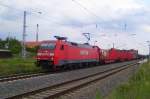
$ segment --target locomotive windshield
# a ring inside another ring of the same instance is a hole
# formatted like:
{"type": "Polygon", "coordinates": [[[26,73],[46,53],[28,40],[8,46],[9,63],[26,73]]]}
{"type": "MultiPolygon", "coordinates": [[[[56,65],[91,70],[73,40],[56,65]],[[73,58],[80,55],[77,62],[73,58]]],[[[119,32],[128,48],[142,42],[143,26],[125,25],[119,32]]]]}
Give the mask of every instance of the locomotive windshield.
{"type": "Polygon", "coordinates": [[[40,45],[40,49],[48,49],[52,50],[55,49],[56,44],[54,43],[44,43],[40,45]]]}

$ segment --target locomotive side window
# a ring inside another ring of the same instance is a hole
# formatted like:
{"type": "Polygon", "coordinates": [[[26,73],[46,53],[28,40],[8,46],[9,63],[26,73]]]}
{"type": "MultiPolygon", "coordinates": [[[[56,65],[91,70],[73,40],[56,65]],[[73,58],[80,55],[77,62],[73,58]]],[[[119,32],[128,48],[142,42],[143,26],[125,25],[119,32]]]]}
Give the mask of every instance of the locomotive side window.
{"type": "Polygon", "coordinates": [[[64,45],[61,45],[60,50],[64,50],[64,45]]]}

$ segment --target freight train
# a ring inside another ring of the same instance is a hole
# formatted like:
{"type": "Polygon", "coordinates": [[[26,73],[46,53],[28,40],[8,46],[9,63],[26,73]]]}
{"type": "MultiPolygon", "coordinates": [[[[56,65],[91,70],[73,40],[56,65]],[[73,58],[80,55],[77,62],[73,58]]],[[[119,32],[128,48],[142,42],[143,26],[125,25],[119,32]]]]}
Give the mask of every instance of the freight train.
{"type": "Polygon", "coordinates": [[[62,37],[56,36],[54,37],[58,40],[54,40],[42,42],[37,52],[36,61],[37,66],[40,66],[45,69],[49,69],[56,70],[62,68],[72,67],[75,68],[81,66],[97,65],[107,63],[120,62],[133,60],[138,58],[138,51],[136,50],[121,50],[113,48],[108,50],[101,49],[100,47],[96,46],[92,46],[87,43],[83,44],[80,44],[72,42],[67,41],[67,39],[66,37],[62,37]]]}

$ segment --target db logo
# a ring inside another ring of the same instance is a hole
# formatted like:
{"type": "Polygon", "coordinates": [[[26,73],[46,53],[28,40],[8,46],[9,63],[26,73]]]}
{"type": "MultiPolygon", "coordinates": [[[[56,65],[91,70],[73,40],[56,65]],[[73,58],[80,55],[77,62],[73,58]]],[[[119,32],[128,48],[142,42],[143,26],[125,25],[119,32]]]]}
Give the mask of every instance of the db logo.
{"type": "Polygon", "coordinates": [[[80,53],[80,55],[88,55],[89,53],[89,52],[85,50],[81,50],[80,53]]]}

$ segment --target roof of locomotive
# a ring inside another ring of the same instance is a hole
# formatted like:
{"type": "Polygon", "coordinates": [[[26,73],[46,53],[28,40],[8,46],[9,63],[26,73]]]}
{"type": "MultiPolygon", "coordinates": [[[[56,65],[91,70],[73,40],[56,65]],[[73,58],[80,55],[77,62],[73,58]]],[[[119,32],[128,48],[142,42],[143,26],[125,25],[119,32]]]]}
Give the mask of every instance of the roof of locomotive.
{"type": "Polygon", "coordinates": [[[109,49],[101,49],[104,51],[112,51],[112,50],[125,52],[130,51],[137,51],[139,50],[129,49],[130,50],[123,49],[111,48],[109,49]]]}
{"type": "Polygon", "coordinates": [[[82,44],[77,43],[73,42],[71,42],[63,40],[46,40],[48,41],[43,41],[40,43],[55,43],[59,41],[63,41],[61,42],[64,43],[65,45],[65,43],[71,46],[73,46],[85,48],[93,48],[98,46],[93,46],[86,43],[82,44]]]}
{"type": "Polygon", "coordinates": [[[85,48],[94,48],[95,46],[90,45],[86,43],[82,44],[72,42],[68,42],[69,45],[74,46],[85,48]]]}

